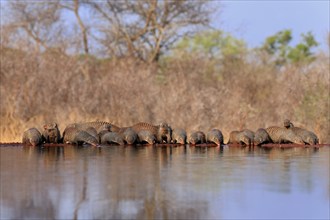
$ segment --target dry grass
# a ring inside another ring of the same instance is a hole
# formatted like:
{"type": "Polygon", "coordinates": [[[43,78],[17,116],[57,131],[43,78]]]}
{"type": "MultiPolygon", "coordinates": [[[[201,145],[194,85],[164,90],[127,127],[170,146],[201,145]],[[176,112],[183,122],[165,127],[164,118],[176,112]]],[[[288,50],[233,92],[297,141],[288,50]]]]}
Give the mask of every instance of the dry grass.
{"type": "Polygon", "coordinates": [[[319,136],[322,143],[330,143],[329,126],[329,58],[321,54],[313,66],[305,67],[289,67],[281,71],[266,65],[240,60],[223,60],[219,63],[203,59],[188,57],[167,60],[160,64],[148,65],[128,58],[116,61],[74,57],[56,53],[37,55],[29,54],[13,50],[1,49],[1,57],[0,142],[11,142],[20,141],[22,132],[29,127],[41,128],[44,123],[54,121],[58,123],[61,131],[70,123],[78,121],[105,120],[121,126],[126,126],[141,121],[156,123],[165,120],[174,127],[182,127],[188,131],[200,129],[205,131],[214,127],[222,129],[226,142],[230,131],[245,128],[254,130],[272,125],[281,125],[285,118],[291,119],[295,124],[312,130],[319,136]]]}

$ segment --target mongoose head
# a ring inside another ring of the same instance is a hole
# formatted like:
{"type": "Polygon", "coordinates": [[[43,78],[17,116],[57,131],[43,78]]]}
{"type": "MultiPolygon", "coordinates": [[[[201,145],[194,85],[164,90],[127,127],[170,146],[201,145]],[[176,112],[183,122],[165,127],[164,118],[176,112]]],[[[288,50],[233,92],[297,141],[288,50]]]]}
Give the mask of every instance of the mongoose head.
{"type": "Polygon", "coordinates": [[[148,135],[145,140],[148,144],[155,144],[156,143],[156,139],[154,135],[148,135]]]}
{"type": "Polygon", "coordinates": [[[133,144],[137,141],[138,137],[137,133],[131,128],[126,128],[123,133],[123,137],[124,141],[128,144],[133,144]]]}
{"type": "Polygon", "coordinates": [[[176,141],[176,143],[181,144],[185,144],[186,142],[186,137],[182,136],[179,136],[176,141]]]}
{"type": "Polygon", "coordinates": [[[212,136],[210,139],[210,141],[214,142],[215,144],[220,145],[221,143],[219,138],[215,136],[212,136]]]}
{"type": "Polygon", "coordinates": [[[50,123],[46,124],[43,126],[44,130],[48,130],[48,131],[56,129],[58,129],[57,123],[53,122],[55,123],[50,123]]]}
{"type": "Polygon", "coordinates": [[[189,143],[193,145],[197,144],[199,140],[198,141],[198,136],[196,132],[195,132],[191,133],[191,135],[189,137],[189,143]]]}
{"type": "Polygon", "coordinates": [[[241,140],[241,142],[242,142],[246,145],[250,145],[251,143],[251,142],[250,138],[245,135],[244,134],[241,140]]]}
{"type": "Polygon", "coordinates": [[[159,131],[158,131],[161,138],[161,139],[165,139],[165,142],[170,143],[172,139],[172,130],[171,126],[167,123],[165,122],[161,122],[163,123],[160,123],[159,127],[159,131]]]}
{"type": "Polygon", "coordinates": [[[315,145],[319,143],[319,142],[318,138],[310,136],[309,135],[306,139],[306,142],[310,145],[315,145]]]}
{"type": "Polygon", "coordinates": [[[257,137],[256,135],[254,138],[254,144],[257,145],[261,144],[263,142],[263,138],[260,136],[257,137]]]}
{"type": "Polygon", "coordinates": [[[124,136],[124,140],[125,140],[127,144],[134,144],[136,142],[137,138],[137,137],[136,133],[126,133],[124,136]]]}
{"type": "Polygon", "coordinates": [[[293,123],[290,123],[292,122],[288,119],[285,119],[283,123],[284,127],[287,128],[294,127],[293,123]]]}
{"type": "Polygon", "coordinates": [[[30,138],[30,142],[32,146],[37,146],[40,142],[40,141],[39,137],[35,136],[33,136],[30,138]]]}
{"type": "Polygon", "coordinates": [[[118,137],[116,137],[114,138],[114,142],[120,145],[124,145],[125,144],[123,140],[119,135],[118,137]]]}

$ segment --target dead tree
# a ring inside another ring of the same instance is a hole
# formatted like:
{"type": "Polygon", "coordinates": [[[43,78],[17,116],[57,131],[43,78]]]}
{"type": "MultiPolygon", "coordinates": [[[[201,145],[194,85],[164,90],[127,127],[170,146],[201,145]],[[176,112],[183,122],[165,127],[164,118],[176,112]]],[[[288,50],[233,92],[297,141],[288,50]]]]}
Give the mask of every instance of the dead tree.
{"type": "Polygon", "coordinates": [[[87,27],[84,23],[79,11],[79,9],[83,6],[84,2],[85,1],[79,0],[60,0],[59,3],[59,4],[62,9],[66,9],[73,12],[75,16],[81,32],[83,45],[85,54],[89,54],[89,50],[88,31],[87,27]]]}
{"type": "MultiPolygon", "coordinates": [[[[56,26],[60,19],[60,14],[58,9],[58,4],[51,2],[41,2],[19,1],[7,1],[8,6],[6,10],[6,16],[8,21],[6,25],[13,33],[21,35],[25,35],[30,42],[34,45],[36,52],[39,52],[48,48],[58,36],[60,29],[56,26]]],[[[24,37],[19,38],[24,40],[24,37]]]]}
{"type": "Polygon", "coordinates": [[[145,61],[150,62],[157,61],[162,53],[163,53],[180,38],[196,32],[196,27],[204,27],[208,25],[210,21],[210,15],[213,10],[209,7],[209,1],[202,0],[198,1],[182,0],[178,1],[172,0],[150,0],[132,1],[128,0],[122,1],[115,1],[111,0],[103,1],[91,1],[86,3],[95,13],[100,20],[98,28],[103,37],[99,39],[111,55],[120,56],[133,56],[145,61]]]}

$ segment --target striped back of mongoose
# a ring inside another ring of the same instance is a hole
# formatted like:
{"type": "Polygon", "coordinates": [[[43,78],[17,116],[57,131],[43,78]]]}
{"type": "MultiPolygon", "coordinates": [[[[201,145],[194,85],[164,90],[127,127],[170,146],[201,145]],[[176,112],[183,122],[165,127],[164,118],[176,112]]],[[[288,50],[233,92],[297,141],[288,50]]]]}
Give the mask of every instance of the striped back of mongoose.
{"type": "Polygon", "coordinates": [[[222,132],[218,129],[213,129],[209,131],[206,136],[207,136],[207,142],[215,143],[215,144],[219,145],[223,144],[223,136],[222,132]]]}
{"type": "Polygon", "coordinates": [[[248,135],[249,134],[243,131],[240,131],[236,136],[237,140],[239,144],[244,145],[251,146],[253,141],[253,139],[250,139],[252,138],[248,135]]]}
{"type": "MultiPolygon", "coordinates": [[[[99,138],[97,130],[93,127],[88,127],[85,131],[87,132],[98,140],[99,138]]],[[[102,131],[109,131],[107,130],[103,130],[102,128],[102,131]]]]}
{"type": "Polygon", "coordinates": [[[206,137],[204,132],[200,131],[194,131],[189,135],[188,140],[188,142],[193,145],[199,144],[206,143],[206,137]]]}
{"type": "Polygon", "coordinates": [[[111,131],[113,125],[111,123],[103,121],[94,121],[90,122],[86,122],[74,123],[67,126],[66,128],[73,127],[74,127],[80,130],[85,130],[90,127],[92,127],[96,129],[97,133],[98,133],[102,130],[106,130],[111,131]]]}
{"type": "Polygon", "coordinates": [[[245,137],[247,137],[247,141],[244,141],[245,144],[249,146],[253,145],[254,141],[254,132],[248,129],[244,129],[241,131],[242,135],[246,136],[243,138],[245,139],[245,137]]]}
{"type": "Polygon", "coordinates": [[[156,138],[154,134],[150,131],[148,130],[141,130],[137,133],[138,137],[138,142],[142,144],[143,143],[145,142],[149,144],[155,144],[156,142],[156,138]]]}
{"type": "Polygon", "coordinates": [[[231,131],[229,136],[229,140],[228,140],[227,144],[239,144],[240,142],[237,137],[237,135],[241,132],[234,130],[236,131],[231,131]]]}
{"type": "Polygon", "coordinates": [[[104,133],[101,137],[101,144],[115,144],[124,145],[124,141],[121,135],[117,132],[108,132],[104,133]]]}
{"type": "Polygon", "coordinates": [[[188,143],[187,142],[187,135],[185,130],[184,129],[176,128],[177,129],[173,129],[172,135],[172,139],[173,143],[184,144],[188,143]]]}
{"type": "Polygon", "coordinates": [[[244,129],[240,132],[242,132],[246,135],[251,139],[253,140],[251,141],[253,141],[255,133],[252,131],[248,129],[244,129]]]}
{"type": "Polygon", "coordinates": [[[266,130],[269,136],[273,143],[285,143],[289,142],[297,144],[304,144],[304,143],[301,138],[297,135],[291,130],[283,127],[273,126],[266,128],[266,130]]]}
{"type": "Polygon", "coordinates": [[[136,133],[137,131],[137,133],[142,130],[147,130],[149,131],[156,136],[156,139],[158,143],[164,143],[162,142],[170,143],[172,138],[171,139],[172,134],[172,130],[170,126],[166,123],[161,123],[161,124],[156,126],[148,123],[142,122],[141,122],[132,126],[132,127],[136,133]]]}
{"type": "Polygon", "coordinates": [[[139,123],[138,123],[130,127],[134,130],[134,131],[138,133],[143,130],[145,130],[149,131],[156,136],[158,132],[158,130],[157,126],[147,123],[141,122],[139,123]]]}
{"type": "Polygon", "coordinates": [[[76,144],[80,145],[78,144],[86,143],[96,146],[99,144],[99,141],[93,136],[86,131],[77,129],[78,128],[72,127],[68,127],[70,128],[66,128],[63,133],[63,143],[76,144]]]}
{"type": "Polygon", "coordinates": [[[44,129],[42,135],[46,143],[54,143],[54,144],[62,142],[61,141],[61,135],[58,127],[56,123],[48,123],[43,126],[44,129]]]}
{"type": "Polygon", "coordinates": [[[31,128],[23,132],[22,143],[26,145],[30,145],[35,146],[39,145],[43,143],[43,138],[41,134],[38,129],[34,128],[31,128]]]}
{"type": "Polygon", "coordinates": [[[138,137],[137,133],[132,129],[134,128],[128,127],[124,128],[121,128],[118,132],[122,137],[124,141],[127,144],[131,144],[129,145],[136,143],[138,138],[138,137]]]}
{"type": "Polygon", "coordinates": [[[312,132],[308,130],[302,128],[296,127],[289,127],[288,131],[289,130],[291,130],[302,139],[303,142],[310,145],[314,145],[319,144],[319,140],[317,136],[312,132]]]}
{"type": "Polygon", "coordinates": [[[261,128],[260,128],[255,132],[254,139],[254,143],[255,145],[259,145],[269,143],[271,142],[271,140],[266,130],[267,129],[261,128]]]}
{"type": "Polygon", "coordinates": [[[109,131],[116,132],[120,132],[118,131],[123,130],[121,129],[125,127],[120,127],[113,124],[111,124],[111,130],[109,131]]]}

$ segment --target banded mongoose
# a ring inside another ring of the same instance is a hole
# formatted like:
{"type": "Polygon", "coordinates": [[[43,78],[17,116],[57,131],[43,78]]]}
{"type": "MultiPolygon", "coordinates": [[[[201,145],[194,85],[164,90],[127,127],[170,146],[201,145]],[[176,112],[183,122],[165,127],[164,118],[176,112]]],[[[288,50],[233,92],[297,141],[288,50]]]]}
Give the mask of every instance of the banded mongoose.
{"type": "Polygon", "coordinates": [[[154,134],[158,143],[171,143],[172,137],[172,130],[170,126],[167,123],[163,122],[158,125],[153,125],[148,123],[142,122],[141,122],[132,126],[133,130],[137,133],[138,133],[142,130],[147,130],[154,134]]]}
{"type": "Polygon", "coordinates": [[[252,135],[251,134],[248,130],[244,130],[242,131],[232,131],[230,134],[230,136],[227,144],[236,144],[250,146],[252,145],[253,139],[251,139],[252,135]]]}
{"type": "Polygon", "coordinates": [[[310,145],[314,145],[319,144],[319,140],[316,134],[306,129],[300,128],[301,127],[296,127],[290,122],[291,121],[287,119],[284,121],[284,125],[286,128],[291,130],[302,139],[303,142],[310,145]]]}
{"type": "Polygon", "coordinates": [[[173,129],[172,134],[172,141],[173,143],[182,144],[186,144],[187,142],[187,135],[185,130],[180,128],[175,128],[177,129],[173,129]]]}
{"type": "Polygon", "coordinates": [[[116,144],[123,145],[125,144],[123,139],[121,135],[117,132],[107,132],[103,134],[102,134],[100,138],[101,139],[100,143],[103,144],[116,144]]]}
{"type": "MultiPolygon", "coordinates": [[[[99,138],[97,130],[93,127],[88,127],[88,128],[84,130],[87,132],[98,140],[99,138]]],[[[104,130],[107,131],[109,130],[104,130]]]]}
{"type": "Polygon", "coordinates": [[[204,132],[200,131],[194,131],[192,132],[191,132],[188,138],[188,142],[193,145],[206,143],[206,137],[204,132]]]}
{"type": "Polygon", "coordinates": [[[244,129],[240,132],[242,133],[240,134],[245,136],[244,139],[245,139],[246,136],[248,140],[246,142],[244,141],[245,145],[250,146],[252,146],[254,143],[254,132],[248,129],[244,129]]]}
{"type": "Polygon", "coordinates": [[[255,132],[254,139],[254,145],[258,146],[264,144],[271,143],[271,140],[266,130],[267,129],[261,128],[260,128],[255,132]]]}
{"type": "Polygon", "coordinates": [[[54,123],[49,123],[44,125],[43,127],[44,129],[42,133],[43,138],[46,144],[47,143],[52,143],[56,144],[61,142],[61,136],[60,131],[58,127],[57,123],[53,122],[54,123]]]}
{"type": "Polygon", "coordinates": [[[156,138],[155,136],[151,131],[147,130],[142,130],[137,133],[138,137],[138,141],[140,144],[147,143],[151,145],[156,143],[156,138]]]}
{"type": "Polygon", "coordinates": [[[251,139],[245,132],[241,131],[237,134],[237,138],[238,142],[240,145],[251,146],[251,142],[254,140],[251,140],[251,139]]]}
{"type": "Polygon", "coordinates": [[[39,131],[38,129],[34,128],[29,128],[29,129],[23,132],[22,143],[26,145],[30,145],[34,146],[41,145],[43,143],[43,139],[42,135],[39,131]]]}
{"type": "Polygon", "coordinates": [[[234,130],[235,131],[231,131],[229,135],[229,139],[227,143],[228,144],[239,144],[240,142],[237,137],[237,135],[238,135],[240,131],[234,130]]]}
{"type": "Polygon", "coordinates": [[[86,131],[82,130],[77,129],[79,128],[72,127],[68,127],[70,128],[66,128],[63,133],[63,143],[75,144],[79,145],[85,143],[87,143],[93,146],[97,146],[99,145],[99,141],[93,136],[86,131]]]}
{"type": "Polygon", "coordinates": [[[128,127],[126,128],[120,129],[120,131],[118,132],[122,137],[125,143],[131,145],[136,143],[138,138],[138,137],[137,133],[133,130],[133,128],[128,127]]]}
{"type": "Polygon", "coordinates": [[[267,128],[266,129],[266,130],[269,136],[273,143],[291,143],[300,144],[304,144],[303,140],[290,129],[285,128],[285,127],[272,126],[267,128]]]}
{"type": "Polygon", "coordinates": [[[223,145],[223,136],[222,132],[218,129],[214,129],[216,128],[212,129],[208,132],[207,131],[206,140],[207,142],[214,143],[220,146],[221,145],[223,145]]]}

